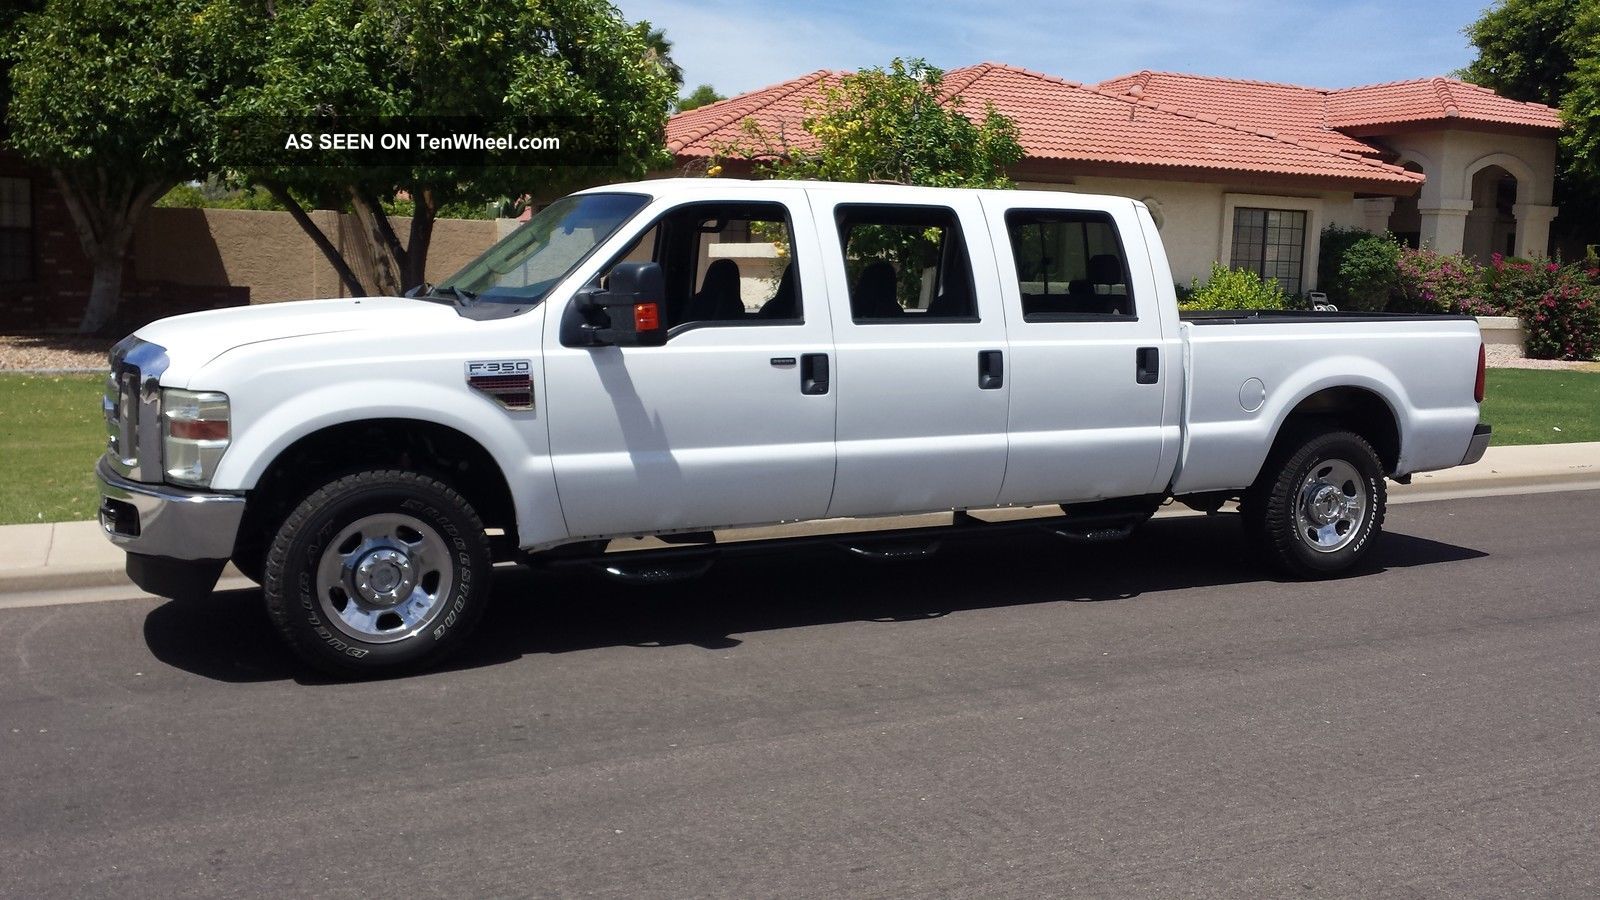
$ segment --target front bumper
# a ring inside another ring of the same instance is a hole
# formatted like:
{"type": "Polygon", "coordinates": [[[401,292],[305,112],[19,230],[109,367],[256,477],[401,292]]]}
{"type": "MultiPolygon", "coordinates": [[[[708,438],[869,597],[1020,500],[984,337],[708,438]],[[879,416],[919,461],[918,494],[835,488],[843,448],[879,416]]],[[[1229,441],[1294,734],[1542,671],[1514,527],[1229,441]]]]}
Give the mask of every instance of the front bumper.
{"type": "Polygon", "coordinates": [[[1492,427],[1488,424],[1481,423],[1476,426],[1467,450],[1460,464],[1464,466],[1471,465],[1478,462],[1483,458],[1490,443],[1492,427]]]}
{"type": "Polygon", "coordinates": [[[185,490],[166,485],[132,481],[116,473],[103,457],[95,469],[101,492],[99,521],[109,540],[133,554],[179,560],[226,560],[231,557],[245,507],[245,498],[238,495],[185,490]]]}

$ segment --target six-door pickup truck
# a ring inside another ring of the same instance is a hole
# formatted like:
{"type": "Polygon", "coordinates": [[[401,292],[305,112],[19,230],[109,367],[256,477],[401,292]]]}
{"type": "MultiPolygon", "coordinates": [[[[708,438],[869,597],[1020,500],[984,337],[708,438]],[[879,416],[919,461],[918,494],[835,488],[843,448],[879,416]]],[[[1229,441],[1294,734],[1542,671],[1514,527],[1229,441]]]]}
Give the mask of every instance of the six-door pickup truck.
{"type": "Polygon", "coordinates": [[[689,575],[722,553],[785,545],[777,539],[717,543],[718,528],[830,520],[827,539],[868,557],[915,557],[950,535],[1026,526],[1089,542],[1122,536],[1171,498],[1208,512],[1237,499],[1248,533],[1270,563],[1295,576],[1316,578],[1349,570],[1371,547],[1383,524],[1386,479],[1478,461],[1491,433],[1479,420],[1484,361],[1478,328],[1470,317],[1283,312],[1180,315],[1157,225],[1138,201],[1069,193],[696,179],[650,181],[585,191],[553,203],[446,282],[399,297],[310,301],[206,312],[156,321],[114,347],[105,400],[110,446],[98,466],[105,534],[128,551],[128,573],[142,588],[168,597],[209,593],[228,559],[262,584],[269,614],[288,643],[312,664],[347,676],[423,667],[461,644],[485,608],[494,563],[589,564],[636,582],[689,575]],[[951,515],[946,527],[868,531],[852,520],[935,511],[951,515]],[[970,511],[1059,505],[1054,517],[987,523],[970,511]]]}

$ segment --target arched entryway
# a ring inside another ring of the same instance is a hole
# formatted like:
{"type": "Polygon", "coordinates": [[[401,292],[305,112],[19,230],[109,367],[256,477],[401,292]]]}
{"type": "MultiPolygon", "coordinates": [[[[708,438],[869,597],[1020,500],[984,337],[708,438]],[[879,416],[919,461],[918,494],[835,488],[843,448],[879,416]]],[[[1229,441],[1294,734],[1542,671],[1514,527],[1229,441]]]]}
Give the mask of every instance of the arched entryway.
{"type": "MultiPolygon", "coordinates": [[[[1422,223],[1419,207],[1419,196],[1394,198],[1393,208],[1388,217],[1387,228],[1393,234],[1405,245],[1414,249],[1420,247],[1422,223]]],[[[1426,174],[1422,166],[1415,161],[1405,160],[1399,164],[1409,171],[1426,174]]]]}
{"type": "Polygon", "coordinates": [[[1485,262],[1495,253],[1510,256],[1518,255],[1516,236],[1517,230],[1516,206],[1518,199],[1519,182],[1517,176],[1500,165],[1486,165],[1471,176],[1470,193],[1474,208],[1468,213],[1464,239],[1463,253],[1485,262]]]}

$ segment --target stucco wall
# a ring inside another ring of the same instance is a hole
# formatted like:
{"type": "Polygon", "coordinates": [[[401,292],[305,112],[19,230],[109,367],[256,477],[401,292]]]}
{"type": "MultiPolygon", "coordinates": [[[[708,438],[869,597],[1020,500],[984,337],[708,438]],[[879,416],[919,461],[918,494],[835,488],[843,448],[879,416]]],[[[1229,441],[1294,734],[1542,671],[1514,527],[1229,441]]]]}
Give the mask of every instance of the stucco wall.
{"type": "MultiPolygon", "coordinates": [[[[153,208],[136,233],[133,250],[134,274],[138,280],[191,285],[231,285],[248,287],[250,303],[341,296],[348,294],[330,264],[288,213],[274,211],[153,208]]],[[[517,223],[494,220],[441,219],[436,222],[428,259],[427,279],[436,281],[447,277],[480,253],[517,223]]],[[[352,255],[359,249],[351,219],[329,211],[315,211],[312,217],[341,249],[352,255]]],[[[411,219],[398,217],[392,221],[403,242],[409,234],[411,219]]]]}
{"type": "Polygon", "coordinates": [[[1231,250],[1233,205],[1267,205],[1271,208],[1304,208],[1308,210],[1307,239],[1302,277],[1304,290],[1316,290],[1316,261],[1320,245],[1320,230],[1330,224],[1346,227],[1363,226],[1363,216],[1352,192],[1336,192],[1287,194],[1278,189],[1245,183],[1221,184],[1094,177],[1078,177],[1071,184],[1019,182],[1021,188],[1119,195],[1146,202],[1159,214],[1160,231],[1176,281],[1187,286],[1193,279],[1206,280],[1213,262],[1227,261],[1231,250]],[[1229,198],[1249,198],[1249,202],[1230,203],[1229,198]],[[1279,206],[1270,206],[1273,197],[1284,200],[1279,206]]]}

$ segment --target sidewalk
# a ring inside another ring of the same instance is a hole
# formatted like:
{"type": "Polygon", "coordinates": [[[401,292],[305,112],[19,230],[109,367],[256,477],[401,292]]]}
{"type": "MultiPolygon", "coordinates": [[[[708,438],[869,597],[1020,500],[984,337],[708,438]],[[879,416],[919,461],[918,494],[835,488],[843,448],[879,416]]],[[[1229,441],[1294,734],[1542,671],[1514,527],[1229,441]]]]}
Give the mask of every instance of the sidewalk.
{"type": "MultiPolygon", "coordinates": [[[[111,587],[132,589],[123,572],[124,553],[105,538],[95,521],[0,526],[0,594],[10,594],[111,587]]],[[[1489,448],[1483,460],[1472,466],[1416,475],[1411,485],[1390,484],[1390,497],[1396,502],[1488,494],[1567,489],[1600,488],[1600,442],[1489,448]]],[[[248,584],[230,564],[222,577],[232,586],[248,584]]],[[[889,527],[894,520],[874,519],[876,527],[889,527]]]]}

